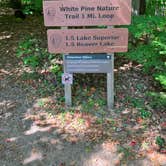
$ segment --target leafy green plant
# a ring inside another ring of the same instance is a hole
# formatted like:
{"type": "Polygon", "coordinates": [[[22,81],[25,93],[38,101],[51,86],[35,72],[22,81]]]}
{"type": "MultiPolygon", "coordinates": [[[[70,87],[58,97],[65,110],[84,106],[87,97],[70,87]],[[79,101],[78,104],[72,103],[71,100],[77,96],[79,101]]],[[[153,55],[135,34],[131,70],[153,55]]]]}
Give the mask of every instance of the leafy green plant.
{"type": "Polygon", "coordinates": [[[130,101],[134,107],[139,108],[143,108],[144,106],[144,104],[142,100],[137,98],[131,98],[130,96],[130,101]]]}
{"type": "Polygon", "coordinates": [[[149,92],[147,95],[151,98],[151,106],[155,108],[160,108],[161,110],[165,110],[166,106],[166,93],[164,92],[157,93],[153,92],[149,92]]]}
{"type": "Polygon", "coordinates": [[[41,47],[41,40],[34,36],[28,36],[19,42],[18,47],[16,52],[16,56],[22,60],[24,65],[29,67],[35,71],[40,68],[41,69],[48,68],[49,65],[51,65],[51,58],[49,57],[55,58],[49,55],[52,55],[46,51],[48,50],[46,49],[41,47]]]}
{"type": "Polygon", "coordinates": [[[92,147],[90,145],[85,147],[85,152],[88,153],[92,151],[92,147]]]}
{"type": "Polygon", "coordinates": [[[146,0],[146,14],[151,15],[157,15],[155,14],[160,15],[165,15],[166,14],[165,10],[163,10],[166,6],[166,1],[164,0],[146,0]]]}
{"type": "Polygon", "coordinates": [[[103,122],[103,118],[97,118],[96,121],[97,124],[102,124],[103,122]]]}
{"type": "Polygon", "coordinates": [[[61,82],[62,71],[62,67],[61,69],[60,65],[56,64],[52,64],[51,68],[51,72],[56,75],[57,81],[60,82],[61,82]]]}
{"type": "Polygon", "coordinates": [[[133,21],[132,25],[128,27],[131,34],[130,40],[129,51],[126,55],[131,59],[143,65],[144,71],[148,73],[152,73],[155,79],[160,82],[160,84],[164,87],[162,88],[166,88],[166,73],[165,75],[166,67],[166,38],[163,36],[166,36],[166,22],[165,18],[161,17],[153,16],[141,16],[137,17],[133,17],[133,21]]]}
{"type": "Polygon", "coordinates": [[[2,5],[6,7],[10,7],[10,8],[22,10],[24,14],[29,15],[41,13],[42,9],[42,0],[7,0],[5,1],[0,1],[0,5],[2,5]]]}
{"type": "Polygon", "coordinates": [[[126,161],[132,158],[133,156],[134,158],[134,155],[132,151],[131,147],[128,147],[118,146],[118,153],[122,153],[123,155],[123,159],[122,160],[126,161]]]}
{"type": "Polygon", "coordinates": [[[28,65],[34,68],[38,66],[39,64],[39,60],[38,56],[32,55],[31,56],[25,57],[23,60],[25,65],[28,65]]]}
{"type": "Polygon", "coordinates": [[[37,103],[39,107],[44,107],[45,103],[46,102],[39,100],[41,101],[37,101],[39,102],[37,103]]]}
{"type": "MultiPolygon", "coordinates": [[[[153,16],[133,16],[131,25],[127,26],[129,30],[130,34],[129,41],[129,51],[124,55],[127,57],[131,60],[135,61],[140,64],[142,64],[143,70],[145,73],[150,75],[154,78],[153,82],[157,82],[154,84],[158,84],[158,88],[160,85],[160,91],[165,91],[166,87],[166,37],[165,39],[166,33],[166,21],[165,17],[153,16]]],[[[164,103],[165,102],[161,101],[160,104],[164,103]]]]}
{"type": "Polygon", "coordinates": [[[86,121],[82,118],[78,118],[78,121],[79,125],[83,125],[85,122],[86,121]]]}
{"type": "Polygon", "coordinates": [[[157,136],[156,139],[156,143],[159,147],[160,149],[164,147],[166,144],[166,143],[165,139],[160,136],[157,136]]]}
{"type": "Polygon", "coordinates": [[[24,40],[19,42],[19,45],[17,51],[17,57],[21,58],[23,61],[24,65],[28,66],[34,69],[35,68],[39,66],[41,62],[40,59],[41,61],[41,56],[40,52],[41,53],[39,49],[38,42],[37,40],[33,38],[28,37],[24,40]]]}
{"type": "Polygon", "coordinates": [[[152,114],[151,113],[150,111],[146,111],[145,109],[140,109],[139,112],[140,115],[143,119],[150,118],[152,114]]]}
{"type": "Polygon", "coordinates": [[[106,105],[106,100],[104,99],[98,99],[97,102],[99,105],[101,107],[106,105]]]}
{"type": "Polygon", "coordinates": [[[65,119],[66,115],[67,112],[63,112],[61,113],[60,114],[60,119],[62,124],[64,125],[65,123],[66,117],[65,119]]]}
{"type": "MultiPolygon", "coordinates": [[[[162,73],[157,73],[153,76],[155,76],[155,80],[159,82],[160,82],[160,83],[165,90],[166,88],[166,72],[163,71],[162,73]]],[[[165,69],[165,71],[166,71],[166,70],[165,69]]]]}
{"type": "Polygon", "coordinates": [[[26,80],[30,80],[30,79],[34,80],[38,80],[40,77],[40,75],[36,72],[26,72],[24,71],[21,77],[21,79],[25,81],[26,80]]]}
{"type": "Polygon", "coordinates": [[[45,96],[53,94],[55,90],[55,86],[48,81],[47,80],[43,80],[38,86],[37,92],[40,96],[45,97],[45,96]]]}
{"type": "Polygon", "coordinates": [[[146,108],[144,104],[144,101],[141,99],[135,98],[131,98],[129,95],[127,98],[127,101],[131,103],[131,105],[137,109],[138,111],[138,115],[144,119],[150,118],[152,114],[151,113],[151,112],[146,110],[146,108]]]}
{"type": "Polygon", "coordinates": [[[33,80],[35,79],[36,81],[40,82],[40,84],[36,84],[37,92],[42,96],[46,96],[46,95],[54,93],[55,89],[55,88],[61,80],[62,67],[58,64],[56,64],[57,59],[61,58],[59,57],[61,56],[56,56],[53,54],[48,53],[47,49],[42,47],[42,40],[38,39],[38,37],[36,36],[27,36],[20,41],[17,48],[16,55],[22,62],[22,64],[30,69],[28,72],[24,73],[24,77],[23,75],[24,80],[28,79],[33,80]]]}

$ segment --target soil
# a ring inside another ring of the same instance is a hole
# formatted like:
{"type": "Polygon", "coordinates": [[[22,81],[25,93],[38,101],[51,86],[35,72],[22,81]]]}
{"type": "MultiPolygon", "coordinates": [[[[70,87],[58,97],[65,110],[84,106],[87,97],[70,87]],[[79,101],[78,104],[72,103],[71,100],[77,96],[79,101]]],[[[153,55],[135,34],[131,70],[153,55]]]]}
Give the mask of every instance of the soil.
{"type": "MultiPolygon", "coordinates": [[[[22,64],[16,56],[16,50],[19,42],[24,36],[34,34],[41,37],[43,41],[43,47],[47,47],[46,40],[46,30],[43,24],[43,17],[28,17],[24,20],[19,20],[10,15],[5,14],[0,16],[0,166],[20,166],[24,165],[31,166],[116,166],[120,165],[137,166],[166,166],[166,158],[165,153],[161,153],[154,142],[156,136],[161,135],[165,138],[165,133],[161,129],[161,123],[163,123],[166,117],[164,113],[160,114],[156,114],[154,109],[150,108],[148,104],[150,102],[145,93],[155,88],[151,84],[152,78],[142,73],[140,65],[131,63],[127,60],[119,61],[118,57],[115,62],[115,88],[117,96],[115,103],[115,110],[103,115],[104,122],[97,124],[92,121],[96,118],[92,115],[79,113],[79,104],[72,108],[77,110],[76,115],[84,119],[86,127],[82,126],[78,129],[68,124],[75,124],[74,117],[65,113],[64,117],[71,123],[59,121],[59,116],[54,117],[61,112],[54,110],[55,114],[52,118],[46,118],[46,114],[45,107],[39,106],[39,101],[47,101],[56,105],[58,94],[62,95],[63,89],[51,96],[43,98],[37,94],[33,86],[22,81],[21,76],[23,68],[22,64]],[[147,109],[151,111],[153,115],[152,120],[146,120],[142,119],[137,116],[137,110],[126,101],[129,96],[132,98],[141,98],[147,105],[147,109]],[[142,130],[143,123],[149,126],[142,130]],[[95,136],[96,132],[100,134],[95,136]],[[86,132],[90,132],[89,136],[86,132]],[[111,118],[107,119],[108,115],[111,118]],[[133,152],[136,155],[132,156],[133,152]]],[[[89,80],[89,76],[82,75],[78,76],[78,83],[83,84],[80,79],[87,81],[89,80]]],[[[91,93],[95,92],[97,87],[90,87],[91,93]]],[[[63,102],[60,106],[65,109],[63,102]]],[[[96,76],[100,78],[104,79],[103,76],[96,76]]],[[[78,95],[75,91],[73,95],[78,95]]],[[[81,102],[83,99],[77,99],[81,102]]],[[[77,102],[75,98],[74,102],[77,102]]]]}

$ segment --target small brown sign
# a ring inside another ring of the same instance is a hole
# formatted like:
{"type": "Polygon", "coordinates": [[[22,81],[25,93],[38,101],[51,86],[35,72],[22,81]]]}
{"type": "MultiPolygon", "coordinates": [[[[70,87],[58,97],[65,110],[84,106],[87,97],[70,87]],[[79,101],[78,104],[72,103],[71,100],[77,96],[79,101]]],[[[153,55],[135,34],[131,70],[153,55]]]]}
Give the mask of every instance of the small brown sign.
{"type": "Polygon", "coordinates": [[[100,25],[125,25],[130,24],[131,20],[131,0],[89,0],[91,1],[83,0],[63,0],[57,1],[43,1],[43,5],[44,17],[45,26],[79,26],[100,25]]]}
{"type": "Polygon", "coordinates": [[[62,29],[56,30],[49,30],[47,31],[48,39],[48,46],[49,52],[54,53],[101,53],[122,52],[126,52],[128,48],[128,29],[122,28],[113,28],[111,29],[72,29],[60,30],[62,29]]]}

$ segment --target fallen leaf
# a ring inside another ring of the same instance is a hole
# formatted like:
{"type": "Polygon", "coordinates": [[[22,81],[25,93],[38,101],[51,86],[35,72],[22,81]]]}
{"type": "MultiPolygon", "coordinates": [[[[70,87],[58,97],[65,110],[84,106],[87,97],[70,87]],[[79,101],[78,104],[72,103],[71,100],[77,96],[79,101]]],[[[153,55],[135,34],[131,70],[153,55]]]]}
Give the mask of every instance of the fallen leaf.
{"type": "Polygon", "coordinates": [[[8,138],[6,139],[5,140],[6,143],[8,143],[13,141],[9,138],[8,138]]]}
{"type": "Polygon", "coordinates": [[[60,163],[59,166],[65,166],[67,164],[63,163],[60,163]]]}
{"type": "Polygon", "coordinates": [[[91,122],[90,119],[87,119],[85,122],[86,127],[89,128],[91,126],[91,122]]]}
{"type": "Polygon", "coordinates": [[[134,141],[131,141],[129,145],[131,146],[135,146],[137,144],[136,141],[132,140],[134,141]]]}
{"type": "Polygon", "coordinates": [[[165,154],[166,154],[166,149],[162,149],[161,148],[160,153],[165,154]]]}
{"type": "Polygon", "coordinates": [[[143,120],[141,117],[138,117],[137,119],[137,123],[142,124],[143,120]]]}

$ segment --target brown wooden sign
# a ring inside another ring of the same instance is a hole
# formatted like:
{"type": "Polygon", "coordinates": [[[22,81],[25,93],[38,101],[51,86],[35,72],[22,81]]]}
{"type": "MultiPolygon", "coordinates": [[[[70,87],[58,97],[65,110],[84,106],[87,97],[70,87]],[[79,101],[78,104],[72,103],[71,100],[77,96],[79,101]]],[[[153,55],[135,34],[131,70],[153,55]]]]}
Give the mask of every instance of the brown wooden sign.
{"type": "Polygon", "coordinates": [[[122,28],[113,28],[111,29],[72,29],[60,30],[62,29],[56,30],[49,30],[47,31],[48,39],[48,46],[49,52],[54,53],[99,53],[122,52],[126,52],[128,48],[128,29],[122,28]]]}
{"type": "Polygon", "coordinates": [[[131,0],[91,0],[89,1],[85,0],[60,0],[56,1],[43,1],[43,5],[44,17],[45,26],[80,26],[99,25],[125,25],[130,24],[131,18],[131,0]]]}

